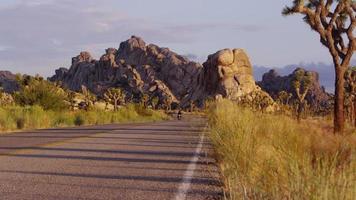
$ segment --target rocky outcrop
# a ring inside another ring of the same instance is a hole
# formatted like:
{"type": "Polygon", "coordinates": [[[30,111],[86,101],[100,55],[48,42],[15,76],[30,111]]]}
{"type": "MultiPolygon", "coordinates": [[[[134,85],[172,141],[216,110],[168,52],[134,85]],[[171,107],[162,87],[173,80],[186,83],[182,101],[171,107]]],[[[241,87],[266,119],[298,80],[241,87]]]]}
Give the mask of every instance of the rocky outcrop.
{"type": "Polygon", "coordinates": [[[202,72],[198,76],[196,86],[192,88],[192,92],[186,98],[184,102],[189,101],[197,102],[197,104],[202,104],[208,98],[217,98],[221,97],[233,100],[239,100],[253,94],[258,94],[270,98],[267,94],[262,91],[255,83],[253,76],[253,68],[249,59],[245,51],[241,49],[223,49],[209,56],[207,61],[202,65],[204,66],[202,72]]]}
{"type": "Polygon", "coordinates": [[[199,63],[192,62],[184,57],[177,54],[171,51],[167,48],[161,48],[153,44],[146,45],[146,44],[141,38],[133,36],[132,38],[125,42],[121,43],[117,53],[117,60],[123,61],[127,64],[133,66],[141,66],[146,65],[152,68],[150,71],[154,73],[157,79],[165,83],[171,90],[174,96],[178,99],[182,99],[188,92],[195,80],[202,67],[199,63]]]}
{"type": "Polygon", "coordinates": [[[161,103],[167,101],[178,103],[185,107],[194,102],[197,106],[202,106],[207,98],[213,98],[220,96],[234,100],[241,98],[246,95],[257,91],[263,93],[255,83],[253,76],[251,64],[247,55],[243,50],[239,49],[230,50],[226,49],[209,56],[208,61],[202,65],[198,63],[190,61],[186,58],[175,53],[166,48],[162,48],[152,44],[147,45],[141,38],[133,36],[128,40],[121,43],[119,49],[109,48],[103,56],[98,60],[93,59],[89,52],[83,52],[72,60],[72,64],[69,69],[61,68],[57,70],[55,75],[48,80],[61,82],[63,86],[75,91],[79,91],[83,85],[96,94],[101,95],[110,87],[120,87],[124,89],[130,98],[139,99],[144,94],[148,94],[152,97],[155,96],[159,97],[161,103]]]}
{"type": "Polygon", "coordinates": [[[19,89],[19,86],[16,80],[16,75],[11,73],[12,72],[6,71],[0,71],[0,87],[2,87],[5,93],[11,93],[19,89]]]}
{"type": "Polygon", "coordinates": [[[144,41],[140,38],[134,36],[121,44],[119,49],[109,48],[99,61],[93,59],[89,52],[83,52],[72,60],[72,65],[69,69],[61,68],[57,70],[55,75],[48,79],[51,81],[60,82],[66,87],[75,91],[80,91],[82,84],[95,93],[101,96],[109,87],[122,87],[132,98],[139,98],[143,93],[148,93],[152,96],[158,96],[162,102],[169,99],[173,102],[179,102],[188,92],[195,78],[202,67],[200,64],[192,62],[166,48],[161,48],[155,45],[146,45],[144,41]]]}
{"type": "MultiPolygon", "coordinates": [[[[280,76],[275,70],[271,70],[263,75],[262,81],[257,84],[265,91],[269,93],[271,97],[277,100],[279,92],[284,91],[292,94],[294,99],[296,99],[296,95],[293,86],[293,81],[296,75],[298,68],[289,75],[285,76],[280,76]]],[[[306,97],[307,102],[313,108],[329,106],[331,95],[326,92],[324,88],[320,85],[319,80],[319,76],[317,72],[310,72],[312,75],[312,81],[310,89],[306,97]]]]}

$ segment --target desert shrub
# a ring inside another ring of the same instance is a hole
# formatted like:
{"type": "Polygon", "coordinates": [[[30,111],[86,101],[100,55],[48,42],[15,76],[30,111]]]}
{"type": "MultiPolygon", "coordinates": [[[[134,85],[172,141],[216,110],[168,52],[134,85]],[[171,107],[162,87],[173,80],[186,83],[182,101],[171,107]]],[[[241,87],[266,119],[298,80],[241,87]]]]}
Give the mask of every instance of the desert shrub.
{"type": "Polygon", "coordinates": [[[129,108],[128,111],[135,112],[140,115],[143,116],[152,116],[152,115],[154,111],[150,109],[146,109],[142,104],[136,104],[135,106],[134,104],[134,109],[133,111],[131,106],[127,107],[129,108]]]}
{"type": "Polygon", "coordinates": [[[25,76],[20,78],[19,82],[21,87],[20,86],[20,91],[16,92],[14,95],[15,102],[19,105],[24,106],[32,106],[37,105],[41,107],[46,110],[55,110],[57,111],[65,109],[68,107],[65,102],[66,98],[65,92],[54,84],[40,78],[36,78],[25,76]]]}
{"type": "Polygon", "coordinates": [[[216,155],[221,168],[228,199],[347,199],[353,199],[355,192],[355,161],[354,159],[356,146],[355,131],[346,136],[340,136],[326,133],[322,128],[309,123],[297,124],[295,120],[282,115],[266,114],[255,112],[238,106],[229,101],[222,101],[210,107],[209,123],[211,127],[210,137],[216,151],[216,155]]]}
{"type": "Polygon", "coordinates": [[[70,126],[75,125],[74,123],[75,117],[73,113],[71,112],[57,112],[53,114],[53,121],[51,125],[53,127],[70,126]]]}
{"type": "Polygon", "coordinates": [[[17,129],[21,129],[20,130],[24,129],[25,125],[25,119],[23,118],[17,118],[16,121],[16,125],[17,129]]]}
{"type": "Polygon", "coordinates": [[[74,119],[74,123],[76,126],[80,126],[84,125],[85,121],[83,115],[77,114],[74,119]]]}

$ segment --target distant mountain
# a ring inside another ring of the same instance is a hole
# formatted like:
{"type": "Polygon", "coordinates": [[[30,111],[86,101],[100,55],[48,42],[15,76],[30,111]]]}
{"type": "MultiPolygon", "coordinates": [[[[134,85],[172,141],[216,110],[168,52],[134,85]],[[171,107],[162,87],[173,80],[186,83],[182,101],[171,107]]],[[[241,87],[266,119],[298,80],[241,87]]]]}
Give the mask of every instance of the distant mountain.
{"type": "MultiPolygon", "coordinates": [[[[334,83],[335,79],[334,74],[334,69],[333,64],[317,63],[302,63],[300,64],[288,65],[281,68],[277,68],[261,66],[254,66],[254,74],[255,78],[258,82],[262,80],[263,73],[264,74],[270,70],[273,69],[279,74],[283,76],[285,76],[292,73],[296,68],[301,67],[309,71],[313,71],[318,72],[320,81],[320,84],[325,87],[325,89],[329,92],[333,92],[334,90],[334,83]]],[[[351,66],[356,66],[356,60],[353,60],[351,66]]]]}

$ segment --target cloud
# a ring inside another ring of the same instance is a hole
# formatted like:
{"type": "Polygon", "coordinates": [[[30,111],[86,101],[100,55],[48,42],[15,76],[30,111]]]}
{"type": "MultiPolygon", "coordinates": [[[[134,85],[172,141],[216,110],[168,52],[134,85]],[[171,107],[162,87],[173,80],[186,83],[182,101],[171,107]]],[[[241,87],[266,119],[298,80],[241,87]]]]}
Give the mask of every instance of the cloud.
{"type": "Polygon", "coordinates": [[[12,47],[7,46],[4,46],[0,45],[0,53],[2,51],[6,51],[12,47]]]}
{"type": "Polygon", "coordinates": [[[61,66],[68,67],[71,57],[83,50],[87,50],[98,56],[103,52],[105,48],[111,46],[118,47],[120,42],[127,39],[132,35],[138,35],[150,41],[159,41],[165,43],[182,43],[191,41],[190,36],[180,36],[176,34],[172,34],[171,30],[165,29],[162,23],[155,22],[133,16],[114,8],[110,7],[116,1],[112,0],[102,0],[99,4],[97,0],[78,0],[74,1],[70,0],[22,0],[10,6],[0,8],[0,68],[9,67],[13,69],[18,69],[22,68],[25,73],[39,73],[49,75],[55,70],[52,68],[61,66]],[[103,47],[103,44],[110,46],[103,47]],[[89,47],[94,49],[84,49],[89,47]]]}
{"type": "Polygon", "coordinates": [[[190,53],[183,55],[185,57],[190,60],[196,60],[200,57],[198,55],[190,53]]]}
{"type": "Polygon", "coordinates": [[[233,23],[197,23],[193,24],[189,24],[179,25],[168,26],[167,28],[173,32],[181,31],[186,32],[195,33],[199,33],[205,31],[217,30],[232,31],[230,30],[236,31],[251,32],[255,32],[262,31],[266,29],[266,27],[262,26],[233,23]]]}

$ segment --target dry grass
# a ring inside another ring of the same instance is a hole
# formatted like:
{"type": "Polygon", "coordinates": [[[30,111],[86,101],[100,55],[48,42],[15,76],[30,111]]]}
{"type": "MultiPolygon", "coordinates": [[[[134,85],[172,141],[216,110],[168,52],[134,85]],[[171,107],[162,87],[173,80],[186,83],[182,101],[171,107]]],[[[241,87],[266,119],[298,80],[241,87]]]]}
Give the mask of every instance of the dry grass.
{"type": "Polygon", "coordinates": [[[164,112],[144,109],[136,105],[131,104],[120,109],[116,112],[99,110],[94,110],[86,112],[84,111],[77,111],[73,112],[69,111],[46,111],[42,108],[38,106],[24,107],[14,106],[0,108],[0,132],[14,131],[22,129],[27,129],[25,130],[34,129],[60,127],[65,127],[79,125],[93,125],[117,123],[130,122],[143,122],[164,120],[168,118],[164,112]]]}
{"type": "Polygon", "coordinates": [[[343,199],[355,199],[356,191],[355,161],[356,133],[354,129],[347,136],[341,136],[330,134],[322,127],[306,121],[299,125],[294,120],[282,115],[262,114],[241,108],[229,101],[223,101],[211,106],[209,119],[211,128],[211,136],[222,171],[226,188],[226,199],[269,199],[273,200],[286,199],[328,199],[332,200],[343,199]]]}

